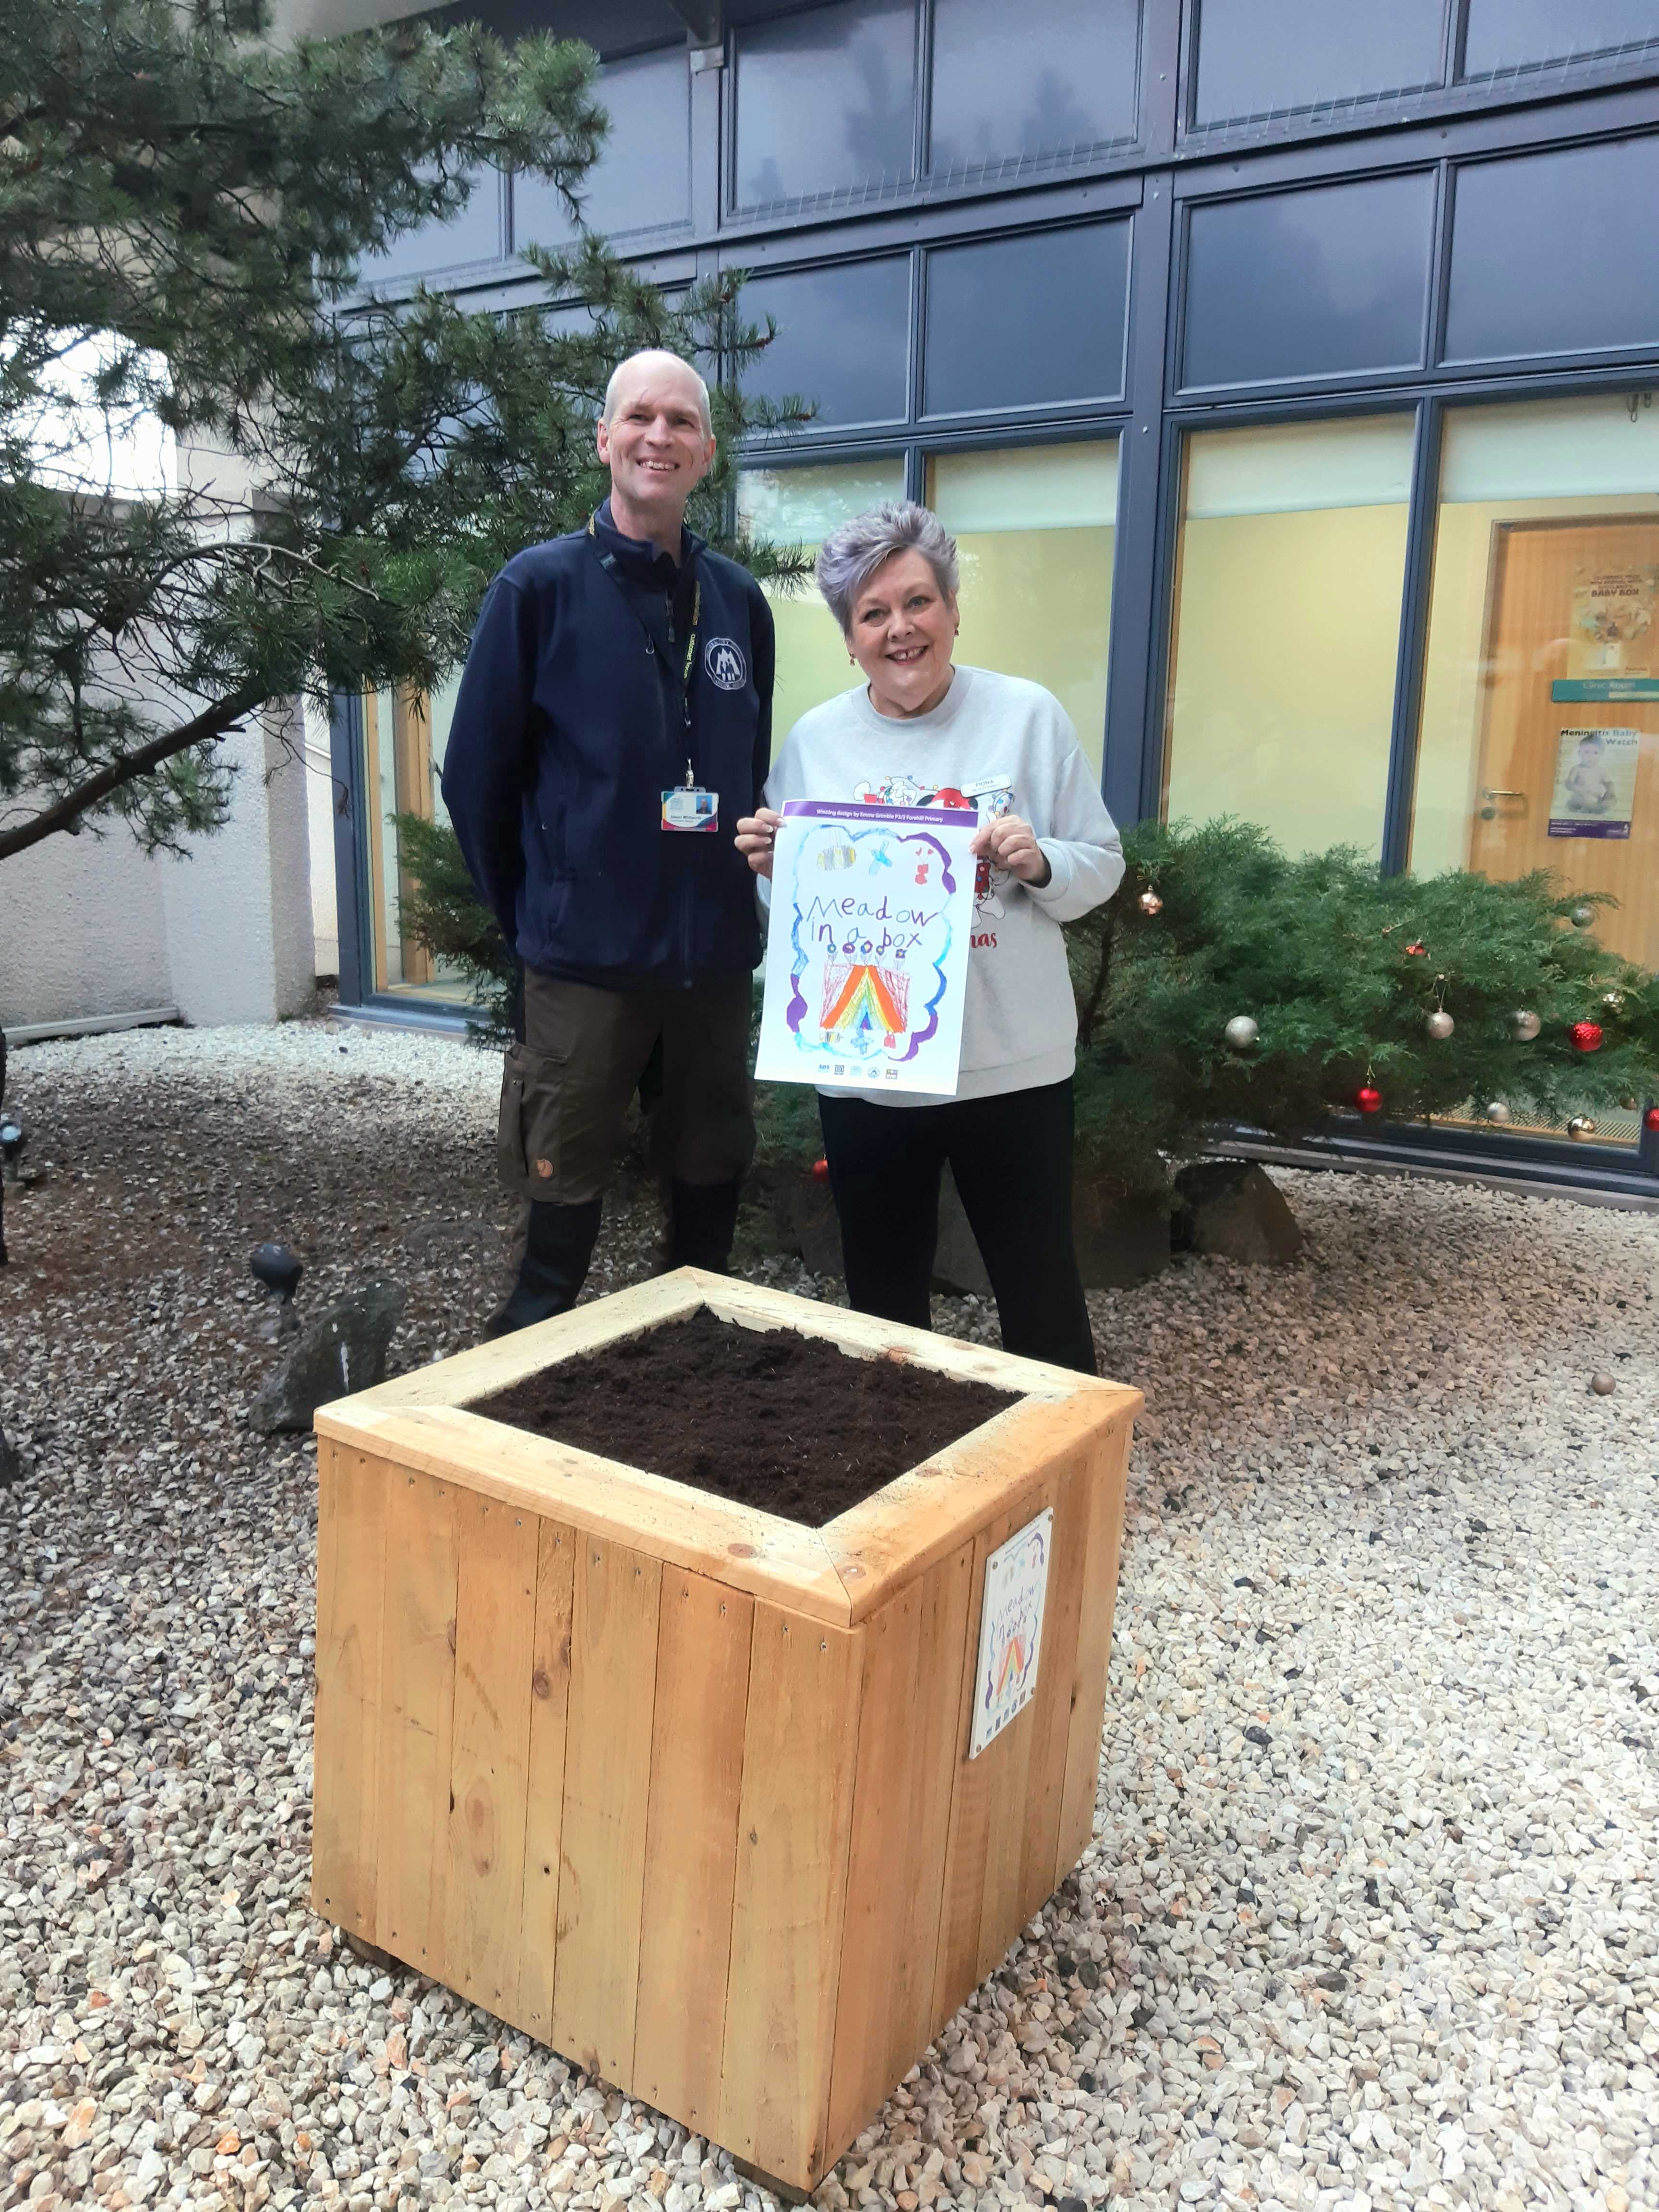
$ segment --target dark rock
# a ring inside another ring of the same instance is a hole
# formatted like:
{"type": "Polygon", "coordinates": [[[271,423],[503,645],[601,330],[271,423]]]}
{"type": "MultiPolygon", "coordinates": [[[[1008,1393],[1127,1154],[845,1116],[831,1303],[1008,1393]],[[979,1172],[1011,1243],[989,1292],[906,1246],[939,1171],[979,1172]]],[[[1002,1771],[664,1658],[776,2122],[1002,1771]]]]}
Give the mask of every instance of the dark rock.
{"type": "Polygon", "coordinates": [[[375,1282],[335,1302],[304,1323],[282,1360],[263,1382],[249,1411],[249,1425],[260,1435],[309,1429],[318,1406],[368,1388],[385,1379],[388,1345],[403,1312],[406,1295],[398,1285],[375,1282]]]}
{"type": "Polygon", "coordinates": [[[1155,1194],[1127,1194],[1103,1184],[1079,1181],[1073,1194],[1073,1232],[1080,1272],[1086,1289],[1125,1288],[1152,1277],[1168,1267],[1170,1260],[1170,1222],[1165,1208],[1155,1194]]]}
{"type": "Polygon", "coordinates": [[[1306,1240],[1286,1200],[1261,1166],[1255,1162],[1221,1160],[1194,1163],[1182,1170],[1175,1179],[1176,1243],[1199,1253],[1248,1264],[1285,1264],[1298,1256],[1306,1240]]]}
{"type": "Polygon", "coordinates": [[[790,1182],[778,1193],[775,1203],[775,1223],[783,1248],[797,1254],[813,1275],[841,1277],[843,1268],[839,1224],[828,1182],[813,1180],[790,1182]]]}
{"type": "Polygon", "coordinates": [[[992,1294],[989,1279],[948,1164],[941,1178],[939,1217],[939,1235],[933,1269],[932,1289],[946,1295],[974,1296],[988,1299],[992,1294]]]}
{"type": "Polygon", "coordinates": [[[1264,1748],[1271,1746],[1272,1739],[1268,1730],[1259,1725],[1251,1725],[1244,1729],[1243,1734],[1246,1740],[1264,1748]]]}
{"type": "Polygon", "coordinates": [[[1101,1977],[1100,1970],[1097,1963],[1091,1960],[1085,1960],[1079,1965],[1079,1977],[1084,1987],[1092,1990],[1099,1986],[1101,1977]]]}
{"type": "Polygon", "coordinates": [[[0,1490],[6,1490],[13,1486],[21,1480],[24,1469],[22,1455],[20,1449],[8,1437],[3,1428],[0,1428],[0,1490]]]}

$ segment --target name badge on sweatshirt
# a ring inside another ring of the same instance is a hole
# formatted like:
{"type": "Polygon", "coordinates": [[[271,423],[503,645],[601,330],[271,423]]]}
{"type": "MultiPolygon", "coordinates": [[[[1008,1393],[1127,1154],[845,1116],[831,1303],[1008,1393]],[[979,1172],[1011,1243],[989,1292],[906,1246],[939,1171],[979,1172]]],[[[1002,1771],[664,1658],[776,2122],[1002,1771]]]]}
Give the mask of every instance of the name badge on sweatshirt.
{"type": "Polygon", "coordinates": [[[714,833],[718,829],[718,792],[690,785],[684,785],[661,792],[661,827],[665,832],[714,833]]]}

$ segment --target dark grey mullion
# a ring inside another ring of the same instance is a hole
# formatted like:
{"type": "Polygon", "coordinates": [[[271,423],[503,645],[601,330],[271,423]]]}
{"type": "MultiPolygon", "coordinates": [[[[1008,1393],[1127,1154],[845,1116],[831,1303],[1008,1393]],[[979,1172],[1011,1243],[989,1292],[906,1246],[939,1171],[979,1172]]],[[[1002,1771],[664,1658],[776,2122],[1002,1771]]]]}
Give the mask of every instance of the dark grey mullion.
{"type": "Polygon", "coordinates": [[[1418,408],[1409,500],[1388,777],[1381,846],[1381,867],[1385,875],[1403,872],[1409,862],[1423,674],[1429,623],[1435,535],[1437,520],[1443,406],[1437,397],[1425,396],[1418,408]]]}
{"type": "Polygon", "coordinates": [[[1443,161],[1437,165],[1431,222],[1431,257],[1422,360],[1426,371],[1437,367],[1443,351],[1449,300],[1451,260],[1451,233],[1455,184],[1452,163],[1443,161]]]}
{"type": "Polygon", "coordinates": [[[1137,64],[1136,135],[1146,161],[1158,161],[1172,158],[1183,128],[1182,10],[1178,5],[1158,5],[1142,6],[1137,64]]]}
{"type": "Polygon", "coordinates": [[[1447,83],[1449,89],[1462,83],[1466,60],[1469,0],[1452,0],[1450,13],[1447,83]]]}
{"type": "Polygon", "coordinates": [[[915,96],[913,142],[914,183],[920,187],[929,179],[931,161],[933,60],[933,52],[934,0],[918,0],[915,74],[915,96]]]}
{"type": "Polygon", "coordinates": [[[927,253],[921,246],[913,248],[910,254],[908,356],[907,367],[907,424],[915,424],[922,416],[925,368],[926,292],[927,278],[927,253]]]}
{"type": "Polygon", "coordinates": [[[1199,41],[1201,36],[1201,0],[1186,0],[1186,4],[1177,7],[1179,49],[1176,119],[1176,138],[1186,139],[1195,129],[1199,41]]]}
{"type": "Polygon", "coordinates": [[[332,694],[331,718],[331,769],[337,792],[343,791],[343,807],[337,795],[332,809],[340,1002],[345,1005],[360,1004],[373,986],[374,969],[368,893],[368,860],[363,803],[363,723],[361,697],[355,692],[340,690],[332,694]]]}
{"type": "Polygon", "coordinates": [[[1167,439],[1164,380],[1172,262],[1174,204],[1168,171],[1149,176],[1143,205],[1133,218],[1125,382],[1132,411],[1120,434],[1118,457],[1118,500],[1109,649],[1106,720],[1103,752],[1103,788],[1109,808],[1119,821],[1132,822],[1147,811],[1148,759],[1162,741],[1154,738],[1154,697],[1162,682],[1161,630],[1167,598],[1165,530],[1162,506],[1167,439]]]}

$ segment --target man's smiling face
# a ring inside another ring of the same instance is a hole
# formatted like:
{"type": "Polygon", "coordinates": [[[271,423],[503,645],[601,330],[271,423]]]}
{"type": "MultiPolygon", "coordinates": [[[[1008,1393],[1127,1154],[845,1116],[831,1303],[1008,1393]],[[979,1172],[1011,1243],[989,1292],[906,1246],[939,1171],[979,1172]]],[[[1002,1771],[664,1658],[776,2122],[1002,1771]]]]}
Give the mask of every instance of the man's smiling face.
{"type": "Polygon", "coordinates": [[[626,364],[608,420],[599,423],[597,435],[599,456],[611,469],[613,493],[629,508],[683,511],[691,491],[707,472],[714,456],[714,440],[704,431],[699,385],[694,373],[683,363],[659,355],[626,364]]]}

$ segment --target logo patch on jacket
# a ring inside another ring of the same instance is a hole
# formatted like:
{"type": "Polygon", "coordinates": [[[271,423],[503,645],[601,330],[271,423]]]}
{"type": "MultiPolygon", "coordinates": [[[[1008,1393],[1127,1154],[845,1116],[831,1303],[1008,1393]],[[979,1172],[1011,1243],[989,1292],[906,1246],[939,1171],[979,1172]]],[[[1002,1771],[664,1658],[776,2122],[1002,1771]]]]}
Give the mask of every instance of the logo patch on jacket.
{"type": "Polygon", "coordinates": [[[708,639],[704,653],[704,668],[710,680],[719,688],[726,691],[737,691],[744,687],[747,680],[747,667],[744,655],[735,641],[723,636],[708,639]]]}

